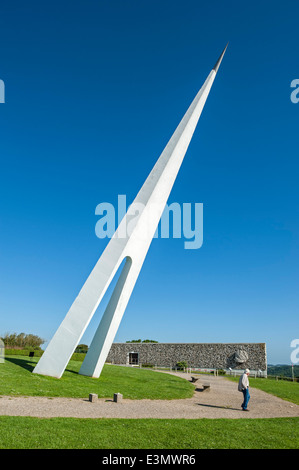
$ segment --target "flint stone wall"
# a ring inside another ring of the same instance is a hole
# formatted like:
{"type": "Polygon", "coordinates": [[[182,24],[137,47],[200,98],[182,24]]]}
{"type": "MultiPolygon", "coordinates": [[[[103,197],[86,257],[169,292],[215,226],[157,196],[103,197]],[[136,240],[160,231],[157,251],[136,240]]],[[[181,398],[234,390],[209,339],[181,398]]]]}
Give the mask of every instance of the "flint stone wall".
{"type": "Polygon", "coordinates": [[[239,369],[248,368],[252,370],[260,370],[264,371],[267,369],[266,348],[266,343],[113,343],[106,361],[116,364],[129,364],[129,353],[139,353],[138,363],[169,367],[175,367],[178,361],[186,361],[189,367],[226,369],[230,368],[235,369],[239,369]]]}

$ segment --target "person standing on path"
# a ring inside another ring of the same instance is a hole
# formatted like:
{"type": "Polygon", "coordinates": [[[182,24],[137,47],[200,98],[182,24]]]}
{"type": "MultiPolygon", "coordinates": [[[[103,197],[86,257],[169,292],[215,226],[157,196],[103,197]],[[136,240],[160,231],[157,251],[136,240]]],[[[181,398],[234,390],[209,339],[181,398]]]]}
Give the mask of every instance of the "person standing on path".
{"type": "Polygon", "coordinates": [[[245,411],[249,411],[247,408],[250,397],[249,390],[249,381],[248,377],[250,373],[249,369],[246,369],[242,375],[240,377],[238,386],[238,390],[242,392],[244,397],[244,398],[243,402],[241,406],[244,412],[245,411]]]}

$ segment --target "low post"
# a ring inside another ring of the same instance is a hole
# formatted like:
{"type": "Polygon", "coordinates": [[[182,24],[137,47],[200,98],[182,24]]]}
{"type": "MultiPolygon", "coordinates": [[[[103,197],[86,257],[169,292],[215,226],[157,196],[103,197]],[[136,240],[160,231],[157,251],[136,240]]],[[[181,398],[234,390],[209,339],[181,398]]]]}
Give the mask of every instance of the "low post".
{"type": "Polygon", "coordinates": [[[115,393],[113,399],[114,402],[116,403],[120,403],[122,401],[123,397],[123,395],[119,393],[115,393]]]}
{"type": "Polygon", "coordinates": [[[90,393],[89,396],[89,401],[93,403],[97,401],[98,399],[98,395],[93,393],[90,393]]]}

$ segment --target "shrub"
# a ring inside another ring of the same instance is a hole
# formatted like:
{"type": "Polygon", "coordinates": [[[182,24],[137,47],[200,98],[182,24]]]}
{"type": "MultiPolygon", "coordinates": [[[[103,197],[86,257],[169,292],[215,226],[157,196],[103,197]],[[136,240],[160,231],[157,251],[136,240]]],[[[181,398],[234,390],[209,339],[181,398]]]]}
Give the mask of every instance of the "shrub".
{"type": "Polygon", "coordinates": [[[2,338],[2,339],[4,343],[5,347],[10,348],[33,349],[41,349],[40,347],[44,342],[45,344],[45,340],[36,335],[30,334],[21,333],[17,335],[16,333],[11,333],[13,334],[6,333],[2,338]]]}
{"type": "Polygon", "coordinates": [[[185,361],[179,361],[181,362],[177,362],[176,366],[179,370],[183,370],[183,369],[188,367],[188,363],[185,361]]]}
{"type": "Polygon", "coordinates": [[[5,356],[14,356],[12,355],[29,356],[30,351],[31,352],[34,351],[34,356],[39,357],[41,357],[44,351],[40,350],[35,350],[34,348],[26,349],[6,349],[5,347],[5,356]]]}
{"type": "Polygon", "coordinates": [[[76,353],[76,352],[71,356],[71,360],[76,361],[83,361],[85,359],[86,355],[86,353],[78,353],[80,352],[76,353]]]}
{"type": "MultiPolygon", "coordinates": [[[[30,349],[5,349],[5,356],[28,356],[29,358],[29,353],[33,351],[34,351],[34,357],[41,357],[44,351],[40,350],[35,350],[32,348],[30,349]]],[[[87,354],[83,353],[74,353],[71,358],[71,360],[78,361],[83,361],[87,354]]]]}
{"type": "Polygon", "coordinates": [[[85,353],[85,355],[88,351],[88,345],[82,344],[80,344],[76,347],[75,352],[76,353],[85,353]]]}

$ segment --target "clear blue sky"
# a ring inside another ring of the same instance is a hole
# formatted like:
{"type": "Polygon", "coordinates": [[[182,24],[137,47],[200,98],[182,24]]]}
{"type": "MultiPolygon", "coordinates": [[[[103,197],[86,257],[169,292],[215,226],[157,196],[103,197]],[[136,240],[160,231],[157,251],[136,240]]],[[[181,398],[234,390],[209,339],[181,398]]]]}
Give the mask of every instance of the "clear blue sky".
{"type": "MultiPolygon", "coordinates": [[[[50,341],[108,241],[95,236],[95,207],[102,202],[117,203],[117,194],[126,194],[128,201],[132,201],[196,93],[228,41],[229,46],[168,202],[201,202],[204,209],[204,242],[200,250],[185,250],[183,240],[157,239],[153,241],[116,337],[116,341],[151,338],[163,342],[267,342],[268,363],[290,363],[290,341],[298,336],[298,245],[299,233],[298,210],[298,138],[299,104],[290,102],[291,81],[299,77],[298,2],[289,0],[260,2],[177,0],[73,0],[29,1],[14,0],[2,2],[0,9],[0,77],[6,85],[6,104],[0,104],[0,316],[0,333],[17,332],[35,333],[50,341]]],[[[99,309],[81,341],[89,343],[102,313],[99,309]]]]}

